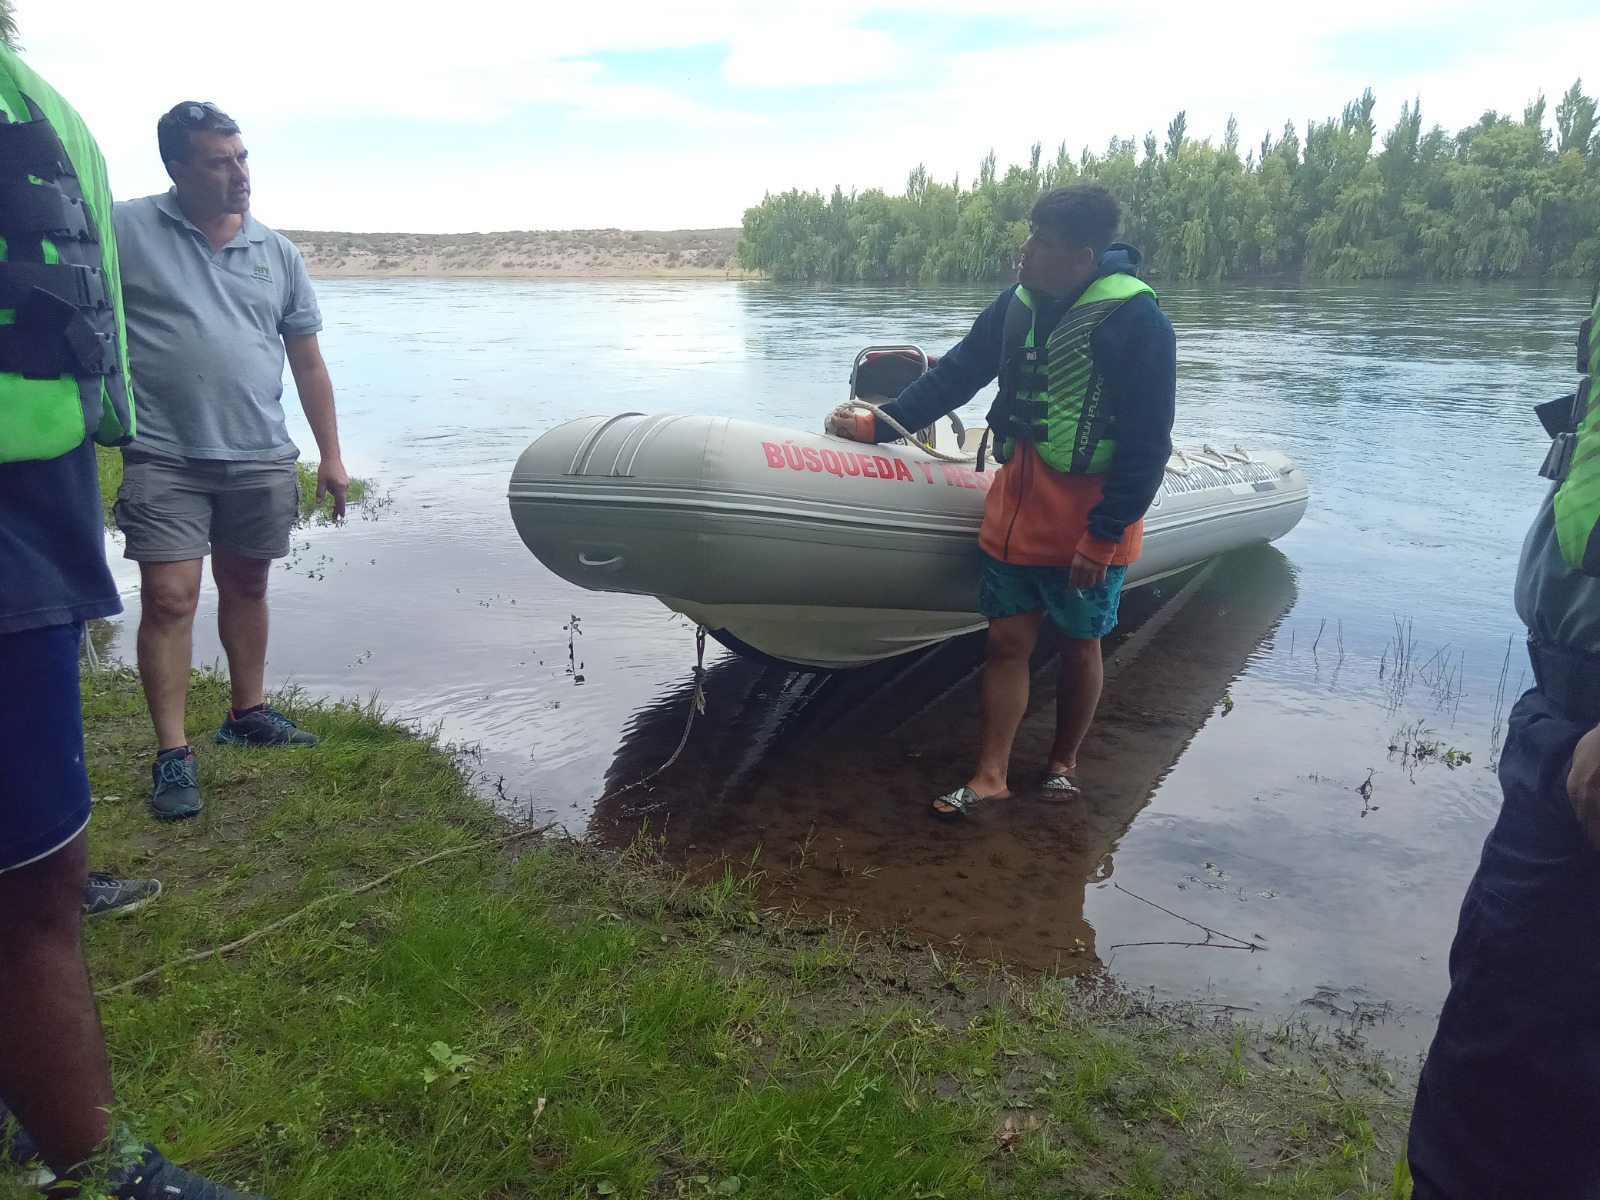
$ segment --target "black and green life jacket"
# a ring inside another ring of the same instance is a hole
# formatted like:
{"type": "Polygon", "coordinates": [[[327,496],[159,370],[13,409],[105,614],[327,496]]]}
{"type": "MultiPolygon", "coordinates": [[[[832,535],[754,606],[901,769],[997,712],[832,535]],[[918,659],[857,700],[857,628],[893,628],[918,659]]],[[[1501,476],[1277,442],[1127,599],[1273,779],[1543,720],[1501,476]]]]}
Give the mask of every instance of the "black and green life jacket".
{"type": "Polygon", "coordinates": [[[1539,407],[1540,417],[1555,440],[1541,474],[1560,483],[1553,500],[1555,525],[1562,556],[1569,566],[1588,575],[1600,577],[1600,284],[1596,288],[1590,314],[1580,327],[1577,345],[1577,365],[1581,378],[1575,394],[1539,407]]]}
{"type": "Polygon", "coordinates": [[[1036,336],[1039,304],[1025,287],[1017,286],[1005,316],[999,390],[987,418],[995,440],[995,457],[1002,462],[1009,460],[1017,441],[1032,442],[1046,464],[1058,471],[1074,474],[1102,474],[1109,470],[1115,448],[1113,433],[1114,415],[1103,410],[1103,379],[1093,360],[1091,338],[1101,322],[1130,298],[1155,292],[1130,272],[1118,271],[1095,278],[1039,346],[1036,336]]]}
{"type": "Polygon", "coordinates": [[[134,433],[133,403],[128,380],[125,330],[107,174],[98,146],[73,108],[11,51],[0,46],[0,462],[54,458],[80,445],[87,435],[108,446],[128,442],[134,433]]]}

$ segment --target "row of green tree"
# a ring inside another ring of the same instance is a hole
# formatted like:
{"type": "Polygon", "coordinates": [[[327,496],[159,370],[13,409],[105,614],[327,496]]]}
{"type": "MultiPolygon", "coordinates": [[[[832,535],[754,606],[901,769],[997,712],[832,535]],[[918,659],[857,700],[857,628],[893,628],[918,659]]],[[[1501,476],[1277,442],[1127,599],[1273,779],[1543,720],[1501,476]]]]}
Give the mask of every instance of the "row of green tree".
{"type": "Polygon", "coordinates": [[[1113,139],[1104,153],[1070,156],[1064,143],[1050,162],[1035,143],[1030,162],[999,173],[991,152],[970,187],[934,182],[921,166],[911,173],[904,194],[785,191],[746,211],[738,251],[742,266],[784,281],[982,281],[1006,274],[1027,231],[1027,212],[1042,189],[1091,182],[1111,189],[1124,207],[1123,237],[1146,252],[1149,274],[1187,279],[1289,274],[1336,278],[1426,277],[1448,279],[1538,275],[1588,276],[1600,272],[1600,144],[1594,100],[1576,82],[1557,103],[1553,130],[1546,127],[1547,105],[1542,94],[1517,117],[1490,112],[1454,136],[1438,126],[1424,130],[1420,102],[1405,104],[1395,126],[1378,139],[1370,89],[1336,118],[1306,124],[1303,139],[1292,122],[1242,155],[1235,120],[1219,145],[1190,137],[1183,112],[1171,122],[1165,138],[1113,139]]]}

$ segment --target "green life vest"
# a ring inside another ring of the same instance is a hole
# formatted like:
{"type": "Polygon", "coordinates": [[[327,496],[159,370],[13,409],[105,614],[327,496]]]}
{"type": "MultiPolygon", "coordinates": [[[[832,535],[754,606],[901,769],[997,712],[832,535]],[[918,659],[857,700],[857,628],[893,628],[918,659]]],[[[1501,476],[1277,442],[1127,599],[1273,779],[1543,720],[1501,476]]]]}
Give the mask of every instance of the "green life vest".
{"type": "Polygon", "coordinates": [[[987,420],[996,440],[996,459],[1008,461],[1018,440],[1032,442],[1047,465],[1060,472],[1075,474],[1103,474],[1109,470],[1116,445],[1111,435],[1115,416],[1102,408],[1103,379],[1093,360],[1091,338],[1098,325],[1125,302],[1139,294],[1155,294],[1149,286],[1131,274],[1118,272],[1096,277],[1073,304],[1040,347],[1036,339],[1038,304],[1027,289],[1018,285],[1005,317],[1003,340],[1005,355],[1000,373],[999,392],[987,420]]]}
{"type": "Polygon", "coordinates": [[[109,189],[103,160],[95,141],[72,106],[9,50],[0,46],[0,462],[54,458],[75,448],[89,435],[106,446],[126,443],[134,433],[133,405],[128,380],[125,331],[109,189]]]}
{"type": "Polygon", "coordinates": [[[1581,325],[1577,341],[1577,365],[1581,378],[1575,394],[1538,406],[1537,413],[1554,440],[1540,474],[1559,483],[1553,499],[1555,529],[1563,558],[1570,567],[1588,575],[1600,577],[1600,284],[1596,287],[1589,317],[1581,325]]]}

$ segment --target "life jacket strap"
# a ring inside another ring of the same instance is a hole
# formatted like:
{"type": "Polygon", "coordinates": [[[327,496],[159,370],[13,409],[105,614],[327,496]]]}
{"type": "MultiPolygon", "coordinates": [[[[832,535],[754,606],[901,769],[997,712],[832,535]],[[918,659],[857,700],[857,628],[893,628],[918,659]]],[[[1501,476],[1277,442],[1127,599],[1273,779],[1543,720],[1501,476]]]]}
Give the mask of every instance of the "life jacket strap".
{"type": "Polygon", "coordinates": [[[1019,347],[1006,358],[1002,368],[999,380],[1001,391],[1012,396],[1041,393],[1048,390],[1049,381],[1046,366],[1047,362],[1044,347],[1019,347]]]}
{"type": "Polygon", "coordinates": [[[66,263],[47,264],[28,262],[0,262],[0,309],[14,309],[25,303],[36,289],[78,307],[97,309],[110,309],[111,300],[103,270],[97,267],[66,263]]]}
{"type": "Polygon", "coordinates": [[[52,239],[67,239],[97,243],[84,202],[66,194],[59,184],[38,184],[22,181],[0,179],[0,235],[9,239],[18,235],[46,236],[52,239]]]}
{"type": "Polygon", "coordinates": [[[1577,391],[1564,397],[1535,406],[1535,412],[1547,434],[1552,438],[1552,443],[1539,472],[1541,477],[1559,483],[1565,480],[1570,470],[1578,439],[1578,429],[1587,412],[1588,396],[1593,382],[1586,377],[1581,382],[1577,391]]]}
{"type": "Polygon", "coordinates": [[[97,331],[82,307],[36,287],[15,309],[15,323],[0,326],[0,371],[16,373],[30,379],[51,379],[63,376],[106,376],[117,372],[120,368],[115,334],[97,331]]]}
{"type": "Polygon", "coordinates": [[[29,175],[48,181],[77,176],[68,155],[53,125],[31,99],[25,97],[31,119],[26,122],[0,122],[0,173],[13,178],[24,178],[29,175]]]}

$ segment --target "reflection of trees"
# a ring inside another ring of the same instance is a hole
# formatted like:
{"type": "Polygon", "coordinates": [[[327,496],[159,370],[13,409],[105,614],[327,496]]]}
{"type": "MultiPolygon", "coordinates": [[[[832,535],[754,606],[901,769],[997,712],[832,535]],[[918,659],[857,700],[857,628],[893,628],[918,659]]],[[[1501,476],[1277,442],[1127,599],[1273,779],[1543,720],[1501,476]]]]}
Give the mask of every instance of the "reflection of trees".
{"type": "Polygon", "coordinates": [[[1064,142],[1048,163],[1035,143],[1029,163],[999,172],[992,152],[969,187],[933,182],[919,165],[898,197],[874,189],[858,194],[786,191],[746,211],[739,253],[742,264],[781,280],[949,282],[993,279],[1007,272],[1026,233],[1028,209],[1041,189],[1080,182],[1106,185],[1124,204],[1126,237],[1147,253],[1152,274],[1187,279],[1298,272],[1326,278],[1479,278],[1531,274],[1588,275],[1600,268],[1600,151],[1595,104],[1577,81],[1556,104],[1553,132],[1542,93],[1517,116],[1491,112],[1458,133],[1423,128],[1420,101],[1406,102],[1394,127],[1380,139],[1372,118],[1375,99],[1370,89],[1335,118],[1306,124],[1303,139],[1292,122],[1241,154],[1239,131],[1231,117],[1220,145],[1190,137],[1184,112],[1173,118],[1164,138],[1113,139],[1104,152],[1070,156],[1064,142]]]}

